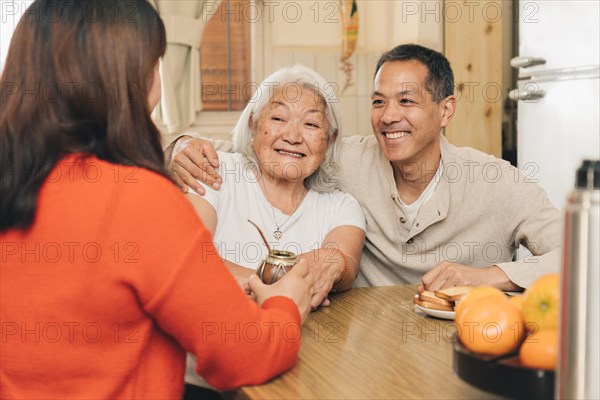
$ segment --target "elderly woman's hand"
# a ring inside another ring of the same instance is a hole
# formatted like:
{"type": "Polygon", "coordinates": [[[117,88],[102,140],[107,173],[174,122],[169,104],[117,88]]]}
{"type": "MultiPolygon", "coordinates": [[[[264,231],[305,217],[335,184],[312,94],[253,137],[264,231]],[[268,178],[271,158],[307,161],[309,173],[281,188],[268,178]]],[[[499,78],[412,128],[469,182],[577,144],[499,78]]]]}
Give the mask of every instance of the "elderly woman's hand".
{"type": "Polygon", "coordinates": [[[321,248],[316,250],[302,254],[302,259],[307,261],[308,267],[314,276],[314,281],[311,293],[311,306],[313,310],[321,306],[327,306],[331,304],[327,296],[332,290],[334,285],[340,278],[344,271],[343,265],[339,262],[338,258],[332,255],[336,251],[332,249],[325,249],[321,248]]]}
{"type": "Polygon", "coordinates": [[[218,191],[222,182],[220,174],[218,172],[218,156],[211,141],[201,139],[197,139],[187,136],[182,136],[177,142],[173,149],[169,171],[173,179],[183,192],[187,193],[189,186],[200,195],[205,195],[205,189],[196,181],[198,180],[218,191]]]}

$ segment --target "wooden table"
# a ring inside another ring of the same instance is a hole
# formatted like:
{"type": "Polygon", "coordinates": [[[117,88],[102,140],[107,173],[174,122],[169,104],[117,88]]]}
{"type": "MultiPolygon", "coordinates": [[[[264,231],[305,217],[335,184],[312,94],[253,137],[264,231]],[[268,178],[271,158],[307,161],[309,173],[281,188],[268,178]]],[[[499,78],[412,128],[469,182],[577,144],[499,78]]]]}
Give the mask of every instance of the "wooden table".
{"type": "Polygon", "coordinates": [[[416,285],[387,287],[357,288],[332,297],[332,305],[311,313],[302,331],[303,335],[298,364],[288,372],[264,385],[241,388],[236,398],[265,399],[304,399],[443,398],[447,399],[492,398],[490,394],[477,389],[464,382],[453,373],[452,367],[453,357],[452,352],[453,336],[456,331],[451,321],[435,319],[416,311],[411,299],[416,292],[416,285]]]}

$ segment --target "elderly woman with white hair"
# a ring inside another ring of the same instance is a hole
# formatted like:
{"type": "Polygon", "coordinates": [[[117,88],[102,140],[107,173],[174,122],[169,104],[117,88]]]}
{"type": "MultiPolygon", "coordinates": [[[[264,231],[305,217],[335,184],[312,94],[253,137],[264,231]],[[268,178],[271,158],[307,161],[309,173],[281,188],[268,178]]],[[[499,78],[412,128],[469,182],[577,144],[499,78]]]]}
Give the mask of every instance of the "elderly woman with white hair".
{"type": "Polygon", "coordinates": [[[253,274],[268,252],[256,229],[246,221],[251,220],[258,225],[265,234],[272,249],[285,250],[300,254],[317,276],[316,290],[311,303],[314,308],[328,304],[327,294],[331,291],[342,291],[350,288],[358,273],[358,266],[365,235],[365,220],[361,207],[353,197],[334,189],[335,158],[341,126],[341,119],[337,97],[326,90],[330,85],[312,69],[297,65],[277,70],[263,81],[244,110],[233,132],[234,153],[218,152],[222,185],[218,192],[204,185],[206,193],[203,197],[189,189],[187,196],[208,229],[212,232],[216,248],[235,277],[242,283],[253,274]]]}
{"type": "Polygon", "coordinates": [[[335,189],[335,160],[340,138],[341,118],[337,97],[326,89],[332,86],[312,69],[299,65],[278,69],[262,82],[244,110],[232,134],[234,153],[218,152],[220,171],[223,180],[220,190],[216,191],[200,182],[207,192],[203,197],[191,190],[186,194],[207,228],[211,231],[218,250],[235,277],[241,282],[253,274],[268,252],[255,228],[246,220],[253,220],[266,235],[272,249],[285,250],[299,254],[317,274],[317,291],[312,302],[313,307],[328,303],[326,297],[331,290],[342,291],[350,288],[358,272],[358,265],[364,240],[365,222],[362,209],[354,198],[335,189]]]}

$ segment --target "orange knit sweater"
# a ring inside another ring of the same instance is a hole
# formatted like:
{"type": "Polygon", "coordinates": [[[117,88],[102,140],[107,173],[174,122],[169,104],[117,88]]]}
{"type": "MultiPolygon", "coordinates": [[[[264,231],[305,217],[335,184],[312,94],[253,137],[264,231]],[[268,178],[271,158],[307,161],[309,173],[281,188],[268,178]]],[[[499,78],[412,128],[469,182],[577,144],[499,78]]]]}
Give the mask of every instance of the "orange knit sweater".
{"type": "Polygon", "coordinates": [[[207,231],[186,199],[166,179],[144,169],[114,165],[95,158],[70,155],[60,160],[40,190],[35,222],[27,231],[10,230],[0,234],[0,313],[1,329],[0,352],[0,398],[94,398],[180,398],[183,384],[185,351],[197,354],[197,371],[211,384],[222,389],[261,383],[288,369],[295,363],[300,342],[300,315],[294,303],[286,297],[271,298],[260,308],[247,298],[222,263],[207,231]]]}

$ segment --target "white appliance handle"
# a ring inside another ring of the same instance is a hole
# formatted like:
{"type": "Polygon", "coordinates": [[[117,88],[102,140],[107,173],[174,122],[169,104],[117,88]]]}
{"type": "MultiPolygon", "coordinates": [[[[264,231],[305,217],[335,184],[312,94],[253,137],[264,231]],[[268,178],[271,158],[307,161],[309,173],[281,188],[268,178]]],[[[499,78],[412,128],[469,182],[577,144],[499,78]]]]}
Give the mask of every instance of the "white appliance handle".
{"type": "Polygon", "coordinates": [[[509,92],[509,99],[516,101],[522,100],[520,101],[532,101],[542,99],[545,95],[545,91],[538,89],[539,90],[525,89],[514,89],[509,92]]]}
{"type": "Polygon", "coordinates": [[[545,64],[546,60],[541,58],[531,57],[516,57],[512,59],[511,59],[510,63],[513,68],[524,68],[545,64]]]}

